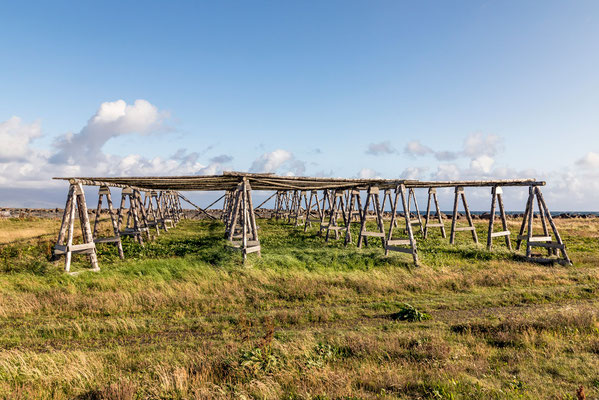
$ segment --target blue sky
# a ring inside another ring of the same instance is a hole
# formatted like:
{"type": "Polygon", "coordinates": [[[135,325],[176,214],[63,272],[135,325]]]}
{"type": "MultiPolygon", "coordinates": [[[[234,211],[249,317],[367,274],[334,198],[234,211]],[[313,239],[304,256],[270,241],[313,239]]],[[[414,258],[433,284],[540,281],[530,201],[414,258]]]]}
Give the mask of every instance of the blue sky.
{"type": "Polygon", "coordinates": [[[0,140],[11,145],[0,152],[0,205],[60,205],[65,189],[47,179],[53,175],[213,173],[234,169],[309,175],[476,179],[534,177],[548,181],[547,194],[555,209],[599,210],[599,122],[599,1],[511,1],[401,2],[397,1],[199,2],[22,2],[0,4],[0,140]],[[116,123],[98,123],[105,115],[124,116],[116,123]],[[69,157],[85,146],[84,155],[69,157]]]}

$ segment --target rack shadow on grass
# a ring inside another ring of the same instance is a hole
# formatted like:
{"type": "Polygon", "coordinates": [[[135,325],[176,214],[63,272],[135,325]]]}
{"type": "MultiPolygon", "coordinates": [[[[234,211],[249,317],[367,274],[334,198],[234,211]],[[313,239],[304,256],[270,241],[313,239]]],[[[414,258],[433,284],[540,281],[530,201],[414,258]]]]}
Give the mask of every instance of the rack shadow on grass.
{"type": "MultiPolygon", "coordinates": [[[[228,262],[231,257],[231,252],[223,251],[226,242],[223,238],[224,231],[222,225],[216,222],[201,224],[201,227],[193,226],[193,231],[182,227],[181,231],[173,230],[154,241],[148,242],[143,247],[129,237],[122,238],[123,249],[127,259],[151,259],[181,257],[194,257],[199,261],[214,265],[219,265],[228,262]]],[[[106,260],[117,261],[118,257],[117,249],[113,246],[98,246],[98,255],[106,260]]]]}
{"type": "Polygon", "coordinates": [[[522,256],[516,253],[508,251],[507,248],[503,248],[499,247],[500,250],[490,251],[480,245],[459,246],[452,246],[430,242],[431,243],[418,242],[418,246],[419,253],[423,258],[425,262],[432,261],[446,260],[448,258],[463,260],[492,261],[493,260],[518,261],[522,261],[522,256]]]}

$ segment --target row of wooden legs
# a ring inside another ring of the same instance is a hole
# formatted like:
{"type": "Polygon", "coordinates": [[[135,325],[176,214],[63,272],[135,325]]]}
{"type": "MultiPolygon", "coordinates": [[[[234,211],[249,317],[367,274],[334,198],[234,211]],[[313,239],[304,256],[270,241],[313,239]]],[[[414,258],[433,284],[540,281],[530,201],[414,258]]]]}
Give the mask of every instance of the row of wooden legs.
{"type": "Polygon", "coordinates": [[[240,182],[235,190],[230,192],[225,202],[225,212],[223,213],[225,225],[225,237],[230,243],[232,248],[240,250],[242,254],[243,261],[247,261],[247,255],[251,253],[257,253],[260,257],[261,249],[258,234],[258,227],[256,223],[255,212],[252,201],[251,188],[248,181],[245,179],[240,182]]]}
{"type": "MultiPolygon", "coordinates": [[[[379,198],[380,190],[374,186],[368,189],[364,207],[361,205],[360,190],[324,190],[320,201],[317,191],[312,191],[309,196],[304,191],[279,191],[275,203],[275,217],[280,218],[285,217],[291,222],[294,218],[296,223],[301,212],[304,216],[304,231],[316,220],[320,221],[319,234],[323,235],[326,241],[343,236],[346,245],[352,242],[350,226],[357,216],[360,223],[360,232],[357,243],[358,247],[368,243],[368,237],[380,237],[387,255],[390,249],[413,254],[414,262],[418,262],[413,226],[417,226],[425,240],[433,228],[439,228],[442,237],[447,238],[446,231],[435,188],[429,188],[425,217],[423,222],[416,198],[414,189],[400,185],[395,190],[395,200],[391,195],[391,190],[384,190],[382,206],[379,198]],[[393,229],[397,227],[398,216],[396,211],[403,208],[402,213],[406,225],[404,230],[407,237],[402,239],[393,237],[393,229]],[[392,210],[389,231],[385,233],[383,221],[383,210],[388,200],[392,210]],[[372,218],[376,219],[377,231],[366,231],[366,221],[372,218]],[[415,210],[415,217],[412,219],[411,202],[415,210]],[[302,198],[305,202],[305,208],[300,207],[302,198]],[[403,203],[398,203],[400,196],[403,203]]],[[[566,264],[571,264],[563,242],[556,227],[538,186],[531,186],[523,222],[518,237],[517,250],[523,240],[527,243],[526,258],[535,261],[555,261],[566,264]],[[534,203],[535,197],[537,199],[539,214],[543,229],[543,236],[533,235],[534,203]],[[546,247],[549,256],[560,256],[556,258],[533,257],[531,249],[535,247],[546,247]],[[554,236],[549,233],[548,223],[554,236]]],[[[492,197],[486,248],[491,251],[494,239],[503,237],[507,248],[511,251],[512,247],[501,186],[494,186],[490,189],[492,197]],[[501,231],[494,231],[497,210],[502,227],[501,231]]],[[[474,243],[479,242],[476,230],[463,187],[455,187],[454,192],[454,199],[449,240],[451,244],[455,244],[457,232],[469,232],[474,243]],[[467,226],[458,226],[459,210],[460,202],[466,218],[467,226]]]]}
{"type": "Polygon", "coordinates": [[[120,208],[115,213],[109,187],[103,186],[99,187],[98,202],[94,226],[92,231],[82,183],[71,183],[54,252],[54,257],[65,256],[65,271],[69,273],[73,254],[85,254],[89,259],[93,271],[99,271],[96,244],[109,243],[117,246],[119,257],[123,260],[124,254],[121,237],[130,235],[143,246],[145,234],[147,240],[153,239],[149,228],[155,227],[158,235],[160,228],[167,230],[167,225],[174,226],[183,216],[180,201],[176,192],[170,191],[146,193],[146,200],[142,202],[140,191],[132,188],[126,188],[122,190],[120,208]],[[112,227],[112,236],[106,237],[99,237],[99,226],[104,196],[106,200],[112,227]],[[83,243],[74,245],[76,211],[80,222],[83,243]],[[125,208],[128,201],[129,207],[125,208]]]}
{"type": "MultiPolygon", "coordinates": [[[[351,225],[355,222],[361,225],[356,246],[368,245],[369,238],[380,238],[386,254],[395,251],[411,254],[414,262],[418,264],[418,255],[413,226],[418,226],[423,238],[427,238],[432,228],[439,228],[443,239],[446,234],[435,188],[429,188],[426,214],[423,222],[416,199],[414,189],[399,185],[394,191],[385,189],[381,206],[379,189],[373,186],[368,188],[363,208],[359,190],[324,190],[320,200],[317,191],[311,191],[309,195],[304,191],[280,191],[276,193],[274,218],[283,218],[299,227],[302,220],[305,232],[315,222],[320,222],[319,232],[327,241],[334,236],[336,240],[343,236],[345,245],[352,243],[351,225]],[[383,210],[388,200],[392,210],[389,227],[385,228],[383,210]],[[399,237],[394,231],[400,219],[400,211],[404,221],[403,237],[399,237]],[[367,231],[368,219],[376,219],[376,231],[367,231]],[[416,210],[414,218],[411,212],[411,202],[416,210]]],[[[154,228],[157,234],[175,225],[183,216],[179,195],[174,191],[147,192],[143,202],[139,189],[123,188],[118,214],[114,212],[109,187],[100,187],[98,206],[93,231],[90,224],[82,183],[72,183],[70,188],[54,254],[65,256],[65,271],[69,272],[72,254],[87,254],[93,270],[99,270],[95,244],[100,243],[113,243],[117,245],[120,258],[124,258],[121,237],[127,234],[143,245],[144,239],[151,239],[150,229],[154,228]],[[102,197],[106,198],[114,236],[98,238],[98,223],[102,209],[102,197]],[[84,239],[82,244],[73,244],[74,225],[77,210],[84,239]]],[[[538,186],[531,186],[523,220],[517,240],[516,249],[520,249],[522,241],[526,241],[526,257],[534,261],[556,261],[568,264],[572,263],[538,186]],[[543,236],[533,235],[534,205],[536,200],[543,229],[543,236]],[[539,257],[532,254],[533,247],[547,248],[548,257],[539,257]]],[[[224,196],[223,220],[226,228],[226,236],[233,248],[241,250],[245,262],[249,253],[262,254],[249,182],[245,179],[233,190],[227,191],[224,196]]],[[[503,237],[508,249],[512,249],[501,188],[496,186],[492,188],[492,200],[486,247],[491,250],[494,238],[503,237]],[[497,205],[503,231],[493,232],[497,205]]],[[[450,236],[450,243],[455,243],[456,233],[464,231],[470,232],[473,242],[478,243],[478,239],[463,187],[455,187],[450,236]],[[461,201],[468,226],[457,227],[458,207],[461,201]]]]}

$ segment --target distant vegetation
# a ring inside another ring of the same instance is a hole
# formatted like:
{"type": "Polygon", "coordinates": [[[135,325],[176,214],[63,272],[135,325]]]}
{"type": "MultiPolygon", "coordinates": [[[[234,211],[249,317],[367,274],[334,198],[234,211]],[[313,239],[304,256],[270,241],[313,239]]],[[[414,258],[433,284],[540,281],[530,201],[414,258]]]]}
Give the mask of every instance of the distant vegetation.
{"type": "MultiPolygon", "coordinates": [[[[52,262],[50,256],[58,220],[0,220],[3,243],[0,248],[0,398],[93,399],[185,399],[226,398],[341,399],[429,398],[434,399],[535,399],[542,398],[575,399],[581,384],[588,399],[599,397],[599,297],[599,218],[557,220],[575,266],[546,266],[527,263],[507,251],[499,239],[493,253],[469,243],[467,234],[458,234],[458,246],[450,246],[434,232],[428,241],[418,240],[422,267],[415,268],[406,254],[383,255],[379,240],[363,250],[342,246],[342,241],[325,244],[313,228],[307,232],[280,222],[259,220],[263,258],[252,254],[244,267],[239,254],[226,249],[221,222],[182,221],[179,226],[143,248],[127,239],[124,243],[127,260],[121,261],[112,245],[99,246],[101,272],[71,276],[61,273],[62,261],[52,262]],[[28,238],[13,232],[22,232],[21,227],[30,230],[28,238]]],[[[479,238],[485,244],[486,224],[478,221],[479,238]]],[[[73,269],[85,269],[86,261],[78,257],[73,269]]]]}

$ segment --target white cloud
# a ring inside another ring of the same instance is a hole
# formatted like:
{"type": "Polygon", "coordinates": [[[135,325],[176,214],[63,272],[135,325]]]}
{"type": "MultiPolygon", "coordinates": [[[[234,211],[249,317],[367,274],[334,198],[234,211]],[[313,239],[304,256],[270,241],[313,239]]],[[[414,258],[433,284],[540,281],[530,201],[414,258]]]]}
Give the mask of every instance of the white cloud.
{"type": "Polygon", "coordinates": [[[0,162],[13,161],[25,158],[29,155],[29,146],[33,140],[41,136],[41,128],[38,122],[29,124],[23,123],[19,117],[14,116],[5,121],[0,123],[0,162]]]}
{"type": "Polygon", "coordinates": [[[285,163],[293,158],[293,154],[288,151],[282,149],[278,149],[271,152],[262,154],[260,157],[253,162],[250,168],[250,172],[265,173],[271,173],[275,171],[281,167],[285,163]]]}
{"type": "Polygon", "coordinates": [[[432,178],[436,180],[457,180],[461,178],[462,174],[459,168],[456,164],[450,164],[438,164],[436,172],[432,174],[432,178]]]}
{"type": "Polygon", "coordinates": [[[380,178],[379,173],[369,168],[362,168],[358,173],[358,177],[361,179],[378,179],[380,178]]]}
{"type": "Polygon", "coordinates": [[[599,168],[599,154],[594,152],[589,152],[584,156],[576,161],[576,165],[580,166],[584,168],[599,168]]]}
{"type": "Polygon", "coordinates": [[[55,152],[35,148],[31,143],[42,135],[40,123],[26,124],[16,117],[0,123],[0,184],[6,188],[45,188],[63,184],[50,179],[54,176],[110,176],[219,174],[222,170],[222,164],[231,160],[231,156],[223,154],[212,158],[207,166],[199,161],[200,155],[195,152],[189,153],[183,148],[170,157],[156,157],[149,159],[138,154],[130,154],[125,157],[104,153],[102,147],[109,139],[120,135],[135,134],[146,134],[161,129],[166,113],[162,112],[145,100],[136,100],[132,106],[120,101],[103,103],[81,131],[76,134],[64,135],[59,139],[55,152]]]}
{"type": "Polygon", "coordinates": [[[81,165],[94,164],[104,160],[102,149],[105,143],[111,139],[119,136],[133,134],[145,134],[164,129],[163,123],[168,114],[145,100],[139,99],[129,106],[124,100],[102,103],[96,113],[80,132],[65,134],[56,141],[55,145],[58,151],[52,156],[50,161],[57,164],[77,164],[81,165]]]}
{"type": "Polygon", "coordinates": [[[420,141],[411,141],[406,144],[406,145],[404,149],[404,153],[405,153],[412,156],[423,156],[434,152],[433,151],[430,147],[421,144],[420,141]]]}
{"type": "Polygon", "coordinates": [[[423,156],[431,154],[439,161],[453,161],[459,158],[464,157],[474,159],[483,155],[490,156],[494,156],[500,152],[503,148],[502,143],[502,138],[496,135],[491,134],[485,135],[481,133],[473,133],[467,136],[460,151],[450,151],[446,150],[440,151],[436,151],[417,140],[408,142],[404,149],[404,153],[413,156],[423,156]]]}
{"type": "Polygon", "coordinates": [[[491,134],[485,135],[481,133],[471,133],[465,140],[463,147],[463,152],[465,156],[476,157],[483,155],[494,156],[503,149],[502,140],[499,136],[491,134]]]}
{"type": "Polygon", "coordinates": [[[391,145],[390,141],[382,141],[384,142],[376,143],[369,143],[368,148],[365,153],[371,155],[375,155],[392,154],[396,153],[396,152],[395,148],[391,145]]]}
{"type": "Polygon", "coordinates": [[[250,172],[261,173],[278,173],[290,176],[297,175],[304,175],[306,169],[305,162],[299,160],[289,151],[282,149],[277,149],[271,152],[265,153],[255,160],[250,167],[250,172]]]}
{"type": "Polygon", "coordinates": [[[481,172],[486,174],[490,172],[492,167],[494,163],[494,158],[484,154],[479,156],[472,160],[470,165],[472,170],[477,172],[481,172]]]}
{"type": "Polygon", "coordinates": [[[419,180],[423,179],[424,175],[427,172],[428,168],[426,167],[410,167],[406,169],[400,174],[400,178],[404,179],[413,180],[419,180]]]}

